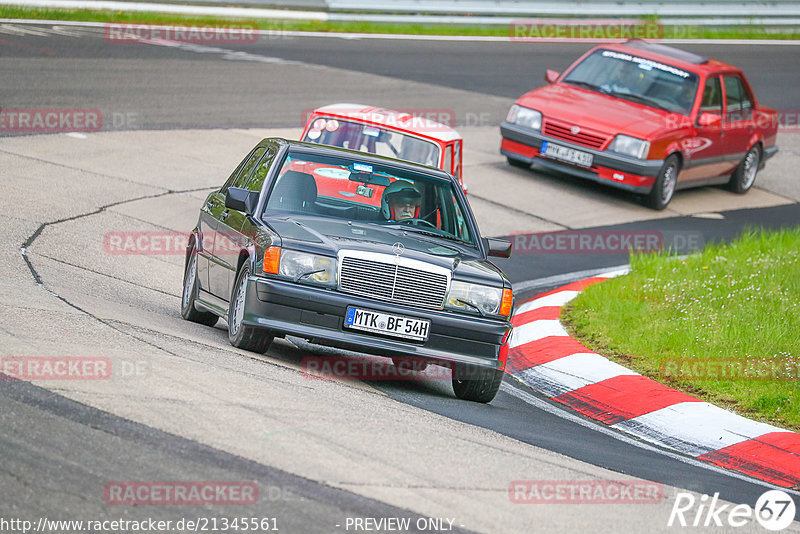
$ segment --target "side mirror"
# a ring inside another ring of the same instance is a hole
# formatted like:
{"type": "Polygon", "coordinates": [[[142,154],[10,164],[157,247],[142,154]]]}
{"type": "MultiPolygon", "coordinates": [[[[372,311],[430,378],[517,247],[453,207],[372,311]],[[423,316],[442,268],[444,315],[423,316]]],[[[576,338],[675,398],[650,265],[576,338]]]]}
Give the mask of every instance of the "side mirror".
{"type": "Polygon", "coordinates": [[[698,125],[700,126],[709,127],[718,126],[721,124],[722,120],[721,116],[715,113],[702,112],[698,119],[698,125]]]}
{"type": "Polygon", "coordinates": [[[502,239],[484,238],[484,243],[488,251],[488,255],[497,257],[508,258],[511,256],[512,248],[511,242],[502,239]]]}
{"type": "Polygon", "coordinates": [[[556,71],[551,69],[547,69],[545,75],[545,79],[548,83],[552,84],[553,83],[557,80],[560,75],[560,73],[556,71]]]}
{"type": "Polygon", "coordinates": [[[226,193],[225,200],[225,207],[252,215],[255,211],[258,203],[259,192],[235,187],[229,187],[226,193]]]}

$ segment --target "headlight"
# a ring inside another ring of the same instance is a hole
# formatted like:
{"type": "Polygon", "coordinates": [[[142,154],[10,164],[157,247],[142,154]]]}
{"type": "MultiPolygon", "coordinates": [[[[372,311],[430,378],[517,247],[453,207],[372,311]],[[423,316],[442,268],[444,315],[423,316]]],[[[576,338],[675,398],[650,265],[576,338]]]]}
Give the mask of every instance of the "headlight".
{"type": "Polygon", "coordinates": [[[271,272],[299,282],[302,281],[330,285],[336,284],[336,260],[329,257],[271,247],[265,255],[265,272],[271,272]],[[274,272],[274,263],[278,263],[277,272],[274,272]],[[267,261],[271,251],[272,261],[267,261]]]}
{"type": "Polygon", "coordinates": [[[649,142],[624,135],[617,135],[609,147],[609,150],[622,154],[634,157],[640,159],[646,159],[650,146],[649,142]]]}
{"type": "Polygon", "coordinates": [[[445,308],[457,310],[470,310],[475,311],[476,306],[485,315],[510,315],[513,297],[510,289],[497,288],[453,280],[445,304],[445,308]]]}
{"type": "Polygon", "coordinates": [[[511,107],[507,116],[507,121],[512,123],[530,128],[536,130],[540,130],[542,122],[542,115],[540,112],[514,104],[511,107]]]}

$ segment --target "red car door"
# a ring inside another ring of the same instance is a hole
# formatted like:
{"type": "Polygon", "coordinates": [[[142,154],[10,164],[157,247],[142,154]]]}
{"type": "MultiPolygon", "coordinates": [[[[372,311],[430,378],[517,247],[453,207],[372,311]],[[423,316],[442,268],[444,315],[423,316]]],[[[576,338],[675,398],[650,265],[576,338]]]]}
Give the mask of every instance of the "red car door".
{"type": "Polygon", "coordinates": [[[754,134],[755,127],[753,115],[753,100],[740,76],[736,74],[725,74],[723,78],[723,86],[725,98],[725,113],[723,123],[723,127],[725,134],[725,149],[728,166],[726,170],[732,173],[750,147],[751,140],[754,134]]]}
{"type": "Polygon", "coordinates": [[[723,95],[720,76],[714,75],[708,77],[704,86],[695,126],[695,136],[682,139],[681,146],[684,162],[680,175],[680,181],[693,181],[718,176],[724,172],[728,165],[725,161],[726,155],[726,133],[723,127],[723,95]],[[703,119],[717,116],[720,120],[715,124],[702,124],[703,119]]]}

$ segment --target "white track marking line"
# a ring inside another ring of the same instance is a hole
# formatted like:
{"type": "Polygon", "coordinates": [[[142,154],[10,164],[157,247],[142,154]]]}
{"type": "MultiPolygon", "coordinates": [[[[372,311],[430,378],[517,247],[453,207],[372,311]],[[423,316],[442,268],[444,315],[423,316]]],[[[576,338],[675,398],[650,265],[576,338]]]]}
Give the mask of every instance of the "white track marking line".
{"type": "Polygon", "coordinates": [[[517,375],[523,382],[552,397],[618,376],[639,374],[594,353],[578,353],[521,371],[517,375]]]}
{"type": "Polygon", "coordinates": [[[786,432],[786,430],[764,423],[754,421],[705,402],[682,402],[612,425],[648,441],[679,450],[688,454],[697,456],[748,440],[772,432],[786,432]]]}

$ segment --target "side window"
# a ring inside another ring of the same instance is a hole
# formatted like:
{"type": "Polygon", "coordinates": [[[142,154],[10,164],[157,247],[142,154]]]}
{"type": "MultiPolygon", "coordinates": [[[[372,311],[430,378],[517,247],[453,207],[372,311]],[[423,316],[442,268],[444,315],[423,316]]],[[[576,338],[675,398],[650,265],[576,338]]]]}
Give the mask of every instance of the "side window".
{"type": "Polygon", "coordinates": [[[245,158],[221,189],[220,192],[224,195],[229,187],[243,188],[252,172],[254,166],[266,149],[265,147],[258,147],[253,150],[247,158],[245,158]]]}
{"type": "Polygon", "coordinates": [[[743,120],[750,118],[752,107],[752,102],[741,80],[738,76],[723,76],[726,95],[726,101],[727,121],[736,121],[743,120]]]}
{"type": "Polygon", "coordinates": [[[232,186],[237,177],[240,176],[242,169],[246,164],[252,158],[258,147],[256,147],[243,159],[232,173],[224,184],[221,188],[220,191],[224,194],[228,188],[232,186]]]}
{"type": "Polygon", "coordinates": [[[266,147],[258,147],[251,156],[242,168],[240,173],[233,182],[232,187],[244,188],[258,161],[266,150],[266,147]]]}
{"type": "Polygon", "coordinates": [[[273,162],[276,154],[275,150],[269,148],[264,154],[251,178],[247,183],[246,188],[251,191],[260,191],[263,185],[264,181],[273,162]]]}
{"type": "Polygon", "coordinates": [[[444,158],[444,162],[441,168],[447,172],[452,172],[453,158],[452,160],[453,152],[453,148],[452,144],[445,145],[444,158]]]}
{"type": "Polygon", "coordinates": [[[722,115],[722,96],[719,77],[715,76],[707,79],[704,89],[701,103],[700,112],[708,112],[722,115]]]}
{"type": "Polygon", "coordinates": [[[454,146],[455,150],[453,160],[453,165],[452,174],[461,180],[460,172],[461,174],[461,141],[456,141],[454,146]]]}

